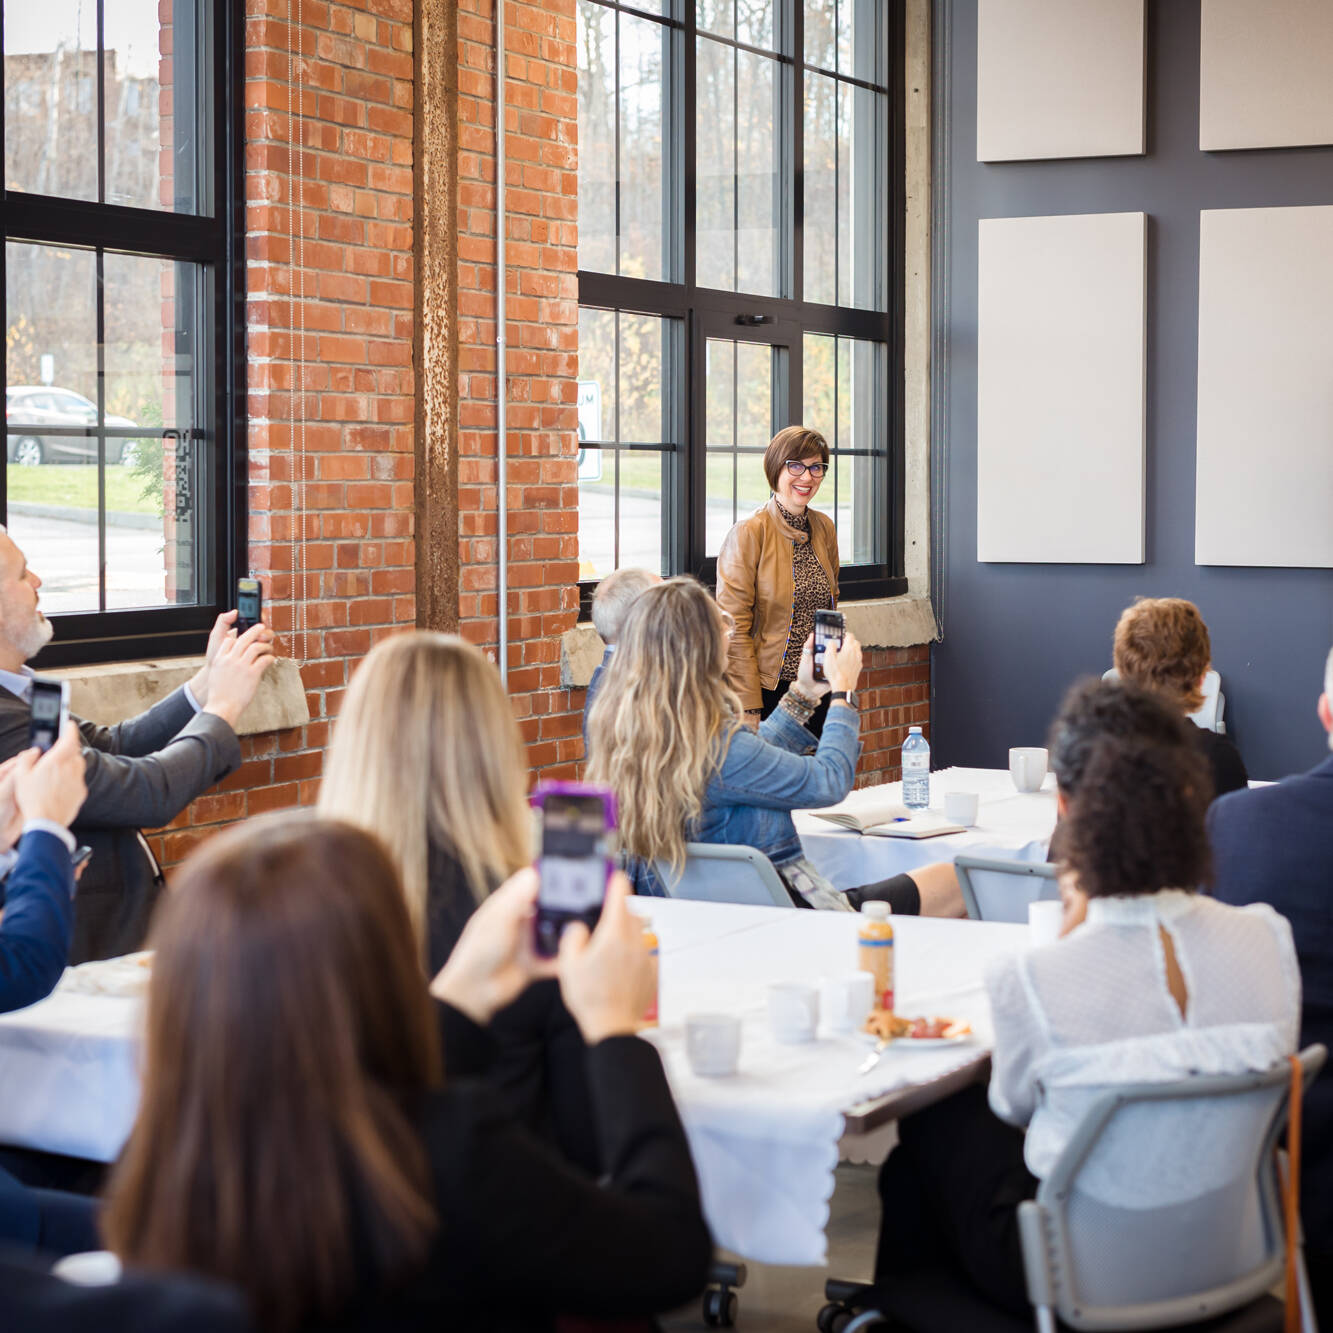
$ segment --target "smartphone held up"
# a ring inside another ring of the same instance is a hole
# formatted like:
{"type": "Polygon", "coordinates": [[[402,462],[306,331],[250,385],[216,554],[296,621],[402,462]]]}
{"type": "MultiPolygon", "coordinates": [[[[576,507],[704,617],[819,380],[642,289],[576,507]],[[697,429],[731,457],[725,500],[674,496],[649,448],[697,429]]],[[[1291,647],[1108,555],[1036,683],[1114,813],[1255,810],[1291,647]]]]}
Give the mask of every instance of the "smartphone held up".
{"type": "Polygon", "coordinates": [[[537,865],[539,885],[535,926],[535,949],[539,956],[554,957],[565,925],[581,920],[591,931],[599,919],[608,881],[615,868],[610,856],[610,837],[616,826],[615,799],[610,790],[583,783],[556,782],[539,784],[531,800],[541,813],[541,845],[537,865]]]}
{"type": "Polygon", "coordinates": [[[52,747],[61,734],[69,712],[69,682],[35,675],[32,682],[31,711],[29,733],[29,746],[34,747],[44,753],[52,747]]]}
{"type": "Polygon", "coordinates": [[[235,627],[238,634],[242,634],[262,621],[262,586],[257,578],[248,577],[237,579],[237,618],[235,627]]]}
{"type": "Polygon", "coordinates": [[[814,680],[822,683],[827,681],[824,666],[824,654],[829,644],[842,645],[845,629],[844,614],[834,610],[817,610],[814,617],[813,672],[814,680]]]}

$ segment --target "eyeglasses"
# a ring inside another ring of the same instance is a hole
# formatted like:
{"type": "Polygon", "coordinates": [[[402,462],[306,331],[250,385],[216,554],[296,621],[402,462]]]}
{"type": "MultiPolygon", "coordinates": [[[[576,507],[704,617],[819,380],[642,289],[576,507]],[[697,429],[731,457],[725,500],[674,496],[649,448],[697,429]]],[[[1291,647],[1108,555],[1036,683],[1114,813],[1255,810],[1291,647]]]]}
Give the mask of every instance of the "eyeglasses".
{"type": "Polygon", "coordinates": [[[786,462],[787,472],[794,477],[802,477],[808,472],[813,479],[821,480],[828,471],[828,465],[823,463],[806,464],[798,460],[793,459],[786,462]]]}

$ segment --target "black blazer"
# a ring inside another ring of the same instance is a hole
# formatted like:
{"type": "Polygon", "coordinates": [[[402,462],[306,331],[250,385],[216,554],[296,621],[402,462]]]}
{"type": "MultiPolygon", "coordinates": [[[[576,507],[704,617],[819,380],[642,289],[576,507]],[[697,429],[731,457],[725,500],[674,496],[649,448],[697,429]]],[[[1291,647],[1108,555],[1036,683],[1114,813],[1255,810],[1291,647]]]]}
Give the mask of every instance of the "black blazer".
{"type": "MultiPolygon", "coordinates": [[[[182,688],[137,717],[108,728],[77,718],[83,741],[88,795],[71,831],[95,852],[78,885],[71,962],[115,956],[141,948],[162,878],[140,828],[159,828],[241,763],[240,743],[229,725],[214,714],[194,712],[182,688]]],[[[27,748],[31,706],[0,686],[0,762],[27,748]]]]}
{"type": "MultiPolygon", "coordinates": [[[[552,980],[532,984],[514,1003],[496,1015],[489,1028],[488,1059],[471,1067],[496,1089],[509,1112],[539,1137],[558,1147],[564,1157],[595,1177],[601,1164],[585,1062],[586,1046],[574,1020],[565,1007],[556,981],[552,980]]],[[[460,866],[449,853],[432,847],[428,860],[427,928],[428,932],[428,974],[432,977],[444,966],[476,904],[460,866]]]]}
{"type": "Polygon", "coordinates": [[[1213,782],[1214,798],[1247,788],[1248,774],[1239,750],[1228,738],[1209,729],[1198,728],[1192,721],[1189,725],[1195,734],[1194,738],[1208,763],[1213,782]]]}
{"type": "MultiPolygon", "coordinates": [[[[1332,756],[1310,772],[1268,787],[1236,792],[1217,800],[1209,809],[1207,823],[1214,859],[1214,894],[1230,904],[1269,903],[1290,921],[1302,976],[1302,1046],[1318,1041],[1333,1051],[1333,760],[1332,756]]],[[[1333,1063],[1328,1063],[1305,1097],[1301,1197],[1307,1248],[1333,1257],[1333,1063]]]]}
{"type": "Polygon", "coordinates": [[[190,1277],[129,1273],[113,1286],[81,1288],[53,1276],[39,1264],[18,1258],[4,1257],[0,1259],[0,1327],[8,1333],[174,1333],[255,1333],[240,1295],[224,1286],[190,1277]]]}
{"type": "MultiPolygon", "coordinates": [[[[422,1273],[389,1291],[364,1269],[364,1296],[331,1327],[342,1333],[396,1333],[412,1329],[529,1333],[550,1330],[557,1315],[627,1318],[675,1308],[699,1294],[711,1259],[711,1239],[702,1215],[692,1158],[655,1049],[635,1037],[616,1037],[589,1047],[586,1058],[603,1174],[599,1183],[567,1165],[507,1114],[497,1093],[483,1082],[456,1077],[422,1107],[419,1120],[429,1155],[440,1228],[422,1273]]],[[[452,1044],[445,1057],[457,1075],[459,1052],[452,1044]]]]}

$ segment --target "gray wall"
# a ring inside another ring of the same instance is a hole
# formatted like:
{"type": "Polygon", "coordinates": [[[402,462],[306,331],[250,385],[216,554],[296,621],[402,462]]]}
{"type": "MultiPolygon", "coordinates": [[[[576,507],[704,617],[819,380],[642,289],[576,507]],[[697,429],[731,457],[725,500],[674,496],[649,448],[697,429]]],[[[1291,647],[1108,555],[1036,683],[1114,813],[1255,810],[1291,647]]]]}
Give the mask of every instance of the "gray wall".
{"type": "Polygon", "coordinates": [[[1064,689],[1077,676],[1109,667],[1112,628],[1121,610],[1137,595],[1187,597],[1198,604],[1210,628],[1216,665],[1222,674],[1229,733],[1241,748],[1252,777],[1277,777],[1313,766],[1328,750],[1314,711],[1325,657],[1333,641],[1333,570],[1196,567],[1193,556],[1199,209],[1333,203],[1333,147],[1201,153],[1198,144],[1199,10],[1197,0],[1147,0],[1147,153],[1144,157],[996,164],[976,163],[976,0],[939,0],[936,6],[937,356],[935,451],[934,578],[944,637],[932,654],[932,764],[1004,766],[1010,745],[1041,744],[1064,689]],[[980,565],[976,559],[976,388],[977,224],[979,218],[1141,210],[1148,214],[1147,447],[1147,563],[1141,566],[980,565]]]}

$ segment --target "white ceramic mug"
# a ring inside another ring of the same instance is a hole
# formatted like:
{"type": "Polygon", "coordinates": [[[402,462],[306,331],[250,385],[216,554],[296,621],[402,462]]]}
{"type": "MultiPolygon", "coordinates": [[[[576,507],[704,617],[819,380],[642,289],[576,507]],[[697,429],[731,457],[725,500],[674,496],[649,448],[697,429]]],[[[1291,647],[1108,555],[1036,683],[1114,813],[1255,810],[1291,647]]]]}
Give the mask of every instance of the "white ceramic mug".
{"type": "Polygon", "coordinates": [[[1009,768],[1012,779],[1018,791],[1026,793],[1037,792],[1041,787],[1047,773],[1048,751],[1043,747],[1019,747],[1009,749],[1009,768]]]}
{"type": "Polygon", "coordinates": [[[947,822],[961,825],[965,827],[971,827],[976,824],[979,810],[979,797],[977,793],[965,791],[950,791],[944,795],[944,814],[947,822]]]}
{"type": "Polygon", "coordinates": [[[1028,906],[1029,946],[1034,948],[1053,943],[1060,938],[1063,915],[1063,904],[1059,899],[1033,901],[1028,906]]]}
{"type": "Polygon", "coordinates": [[[813,985],[795,981],[770,984],[767,989],[767,1000],[770,1023],[775,1038],[779,1043],[794,1044],[814,1039],[818,1013],[818,992],[813,985]]]}
{"type": "Polygon", "coordinates": [[[870,972],[858,971],[849,974],[823,979],[820,984],[820,1001],[821,1021],[825,1027],[837,1032],[853,1032],[861,1027],[872,1008],[874,996],[874,977],[870,972]]]}
{"type": "Polygon", "coordinates": [[[741,1024],[739,1018],[732,1015],[713,1013],[688,1014],[685,1020],[686,1053],[691,1070],[699,1077],[725,1077],[737,1072],[741,1039],[741,1024]]]}

